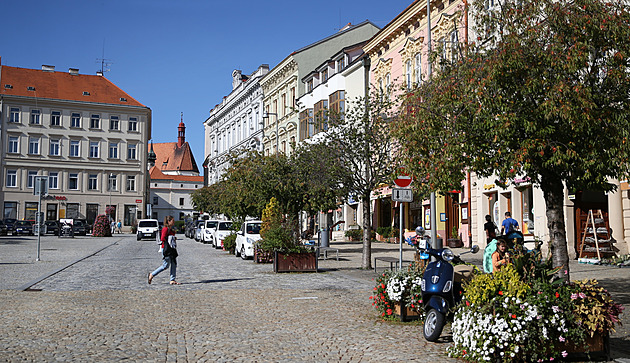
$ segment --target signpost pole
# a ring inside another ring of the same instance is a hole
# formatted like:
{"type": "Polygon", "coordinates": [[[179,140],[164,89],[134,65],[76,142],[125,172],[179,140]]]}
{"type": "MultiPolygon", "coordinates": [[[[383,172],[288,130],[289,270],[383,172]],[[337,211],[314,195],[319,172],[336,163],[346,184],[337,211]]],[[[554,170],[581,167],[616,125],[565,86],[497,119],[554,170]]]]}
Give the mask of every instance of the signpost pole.
{"type": "Polygon", "coordinates": [[[399,255],[400,253],[399,260],[399,270],[402,270],[403,258],[403,234],[404,236],[403,229],[403,210],[404,210],[403,206],[404,202],[400,201],[402,202],[399,202],[400,206],[400,216],[399,231],[400,229],[399,238],[399,255]]]}
{"type": "Polygon", "coordinates": [[[40,214],[41,210],[42,197],[41,186],[40,188],[38,204],[38,209],[36,218],[37,230],[38,239],[37,246],[37,256],[36,261],[40,261],[40,255],[41,235],[41,218],[40,214]]]}

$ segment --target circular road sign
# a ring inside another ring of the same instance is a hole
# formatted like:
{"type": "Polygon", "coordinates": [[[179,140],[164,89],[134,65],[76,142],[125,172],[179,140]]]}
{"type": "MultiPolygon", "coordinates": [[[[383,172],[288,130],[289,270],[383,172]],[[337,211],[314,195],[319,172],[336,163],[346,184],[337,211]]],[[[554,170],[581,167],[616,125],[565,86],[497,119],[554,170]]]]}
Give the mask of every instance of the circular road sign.
{"type": "Polygon", "coordinates": [[[404,175],[398,176],[394,181],[395,185],[401,188],[406,188],[411,184],[412,180],[413,180],[411,176],[404,175]]]}

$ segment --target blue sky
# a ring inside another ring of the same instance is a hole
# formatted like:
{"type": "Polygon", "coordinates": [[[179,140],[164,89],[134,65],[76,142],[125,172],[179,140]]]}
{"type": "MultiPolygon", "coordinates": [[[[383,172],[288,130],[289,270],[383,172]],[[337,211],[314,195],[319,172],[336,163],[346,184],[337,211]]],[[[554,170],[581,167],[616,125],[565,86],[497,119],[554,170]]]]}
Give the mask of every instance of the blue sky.
{"type": "Polygon", "coordinates": [[[186,139],[192,147],[199,168],[204,158],[203,123],[211,110],[231,89],[231,72],[240,68],[246,75],[252,72],[261,64],[268,64],[272,68],[293,51],[332,34],[349,22],[356,24],[368,19],[381,28],[411,4],[413,0],[392,0],[386,1],[364,0],[281,1],[119,0],[94,1],[90,0],[0,0],[0,7],[3,17],[0,39],[0,55],[3,65],[40,69],[42,64],[55,65],[57,71],[65,71],[69,68],[79,68],[81,74],[95,74],[100,68],[97,58],[107,58],[111,64],[105,76],[130,95],[153,110],[153,142],[173,142],[177,140],[177,126],[183,111],[186,128],[186,139]]]}

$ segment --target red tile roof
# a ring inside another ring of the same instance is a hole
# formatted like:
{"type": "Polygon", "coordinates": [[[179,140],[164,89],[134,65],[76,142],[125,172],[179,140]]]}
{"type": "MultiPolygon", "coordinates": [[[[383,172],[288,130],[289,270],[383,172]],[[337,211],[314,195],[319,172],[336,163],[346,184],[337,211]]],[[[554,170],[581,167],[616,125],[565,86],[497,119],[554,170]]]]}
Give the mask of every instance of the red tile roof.
{"type": "Polygon", "coordinates": [[[5,66],[1,66],[0,81],[0,94],[49,99],[65,100],[133,106],[146,107],[123,91],[103,76],[78,74],[71,74],[67,72],[48,71],[5,66]],[[35,90],[28,90],[32,86],[35,90]],[[121,102],[121,98],[127,100],[121,102]]]}
{"type": "Polygon", "coordinates": [[[193,172],[200,173],[190,147],[188,142],[184,142],[181,148],[177,148],[177,142],[172,142],[170,143],[157,143],[153,144],[153,149],[156,155],[155,166],[163,171],[168,171],[193,172]]]}
{"type": "Polygon", "coordinates": [[[150,180],[167,180],[186,181],[190,181],[203,183],[205,177],[201,176],[197,176],[175,175],[167,175],[162,173],[158,167],[154,166],[150,169],[150,180]]]}

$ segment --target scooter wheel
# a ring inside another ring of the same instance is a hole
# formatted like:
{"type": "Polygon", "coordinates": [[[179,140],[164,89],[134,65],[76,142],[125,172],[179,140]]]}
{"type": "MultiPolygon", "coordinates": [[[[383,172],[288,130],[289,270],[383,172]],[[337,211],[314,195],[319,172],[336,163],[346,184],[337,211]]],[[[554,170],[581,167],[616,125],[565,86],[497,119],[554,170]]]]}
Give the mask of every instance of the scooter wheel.
{"type": "Polygon", "coordinates": [[[424,324],[423,332],[424,336],[427,341],[433,342],[437,341],[441,334],[445,323],[445,316],[441,313],[434,309],[430,309],[425,319],[424,324]]]}

